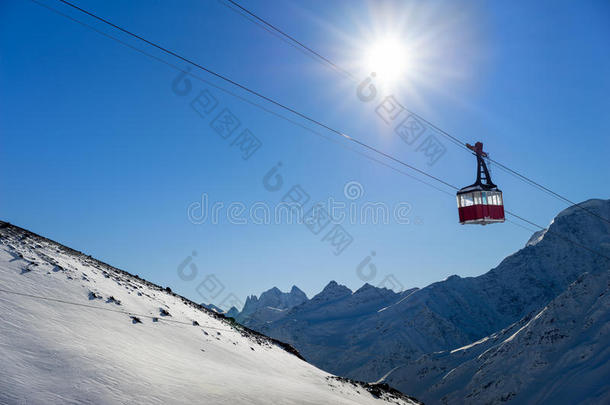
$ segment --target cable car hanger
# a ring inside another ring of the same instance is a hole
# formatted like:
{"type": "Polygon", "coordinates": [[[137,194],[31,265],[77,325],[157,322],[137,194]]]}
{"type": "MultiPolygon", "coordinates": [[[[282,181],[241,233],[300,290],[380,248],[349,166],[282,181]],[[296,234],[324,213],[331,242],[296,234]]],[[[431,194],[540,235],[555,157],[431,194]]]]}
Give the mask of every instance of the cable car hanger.
{"type": "Polygon", "coordinates": [[[459,216],[459,222],[462,224],[477,224],[484,225],[492,223],[504,222],[505,218],[502,193],[493,182],[485,161],[488,156],[483,150],[483,146],[482,142],[476,142],[474,146],[466,144],[467,148],[472,150],[477,159],[477,177],[475,183],[461,189],[457,193],[457,201],[459,216]]]}

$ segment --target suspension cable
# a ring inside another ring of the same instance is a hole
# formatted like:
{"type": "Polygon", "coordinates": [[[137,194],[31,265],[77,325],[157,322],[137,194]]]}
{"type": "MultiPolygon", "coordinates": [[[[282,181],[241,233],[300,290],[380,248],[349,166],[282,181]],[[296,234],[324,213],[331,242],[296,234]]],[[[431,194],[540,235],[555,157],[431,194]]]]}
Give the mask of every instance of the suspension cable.
{"type": "MultiPolygon", "coordinates": [[[[326,64],[336,71],[342,74],[357,83],[355,76],[338,65],[279,28],[273,24],[252,12],[233,0],[224,0],[236,7],[277,33],[283,36],[308,52],[316,56],[320,62],[326,64]]],[[[495,160],[489,158],[489,160],[497,165],[504,171],[534,187],[567,204],[576,206],[582,210],[610,224],[610,220],[595,213],[575,202],[526,176],[495,160]]],[[[408,113],[416,117],[466,151],[470,152],[463,141],[440,128],[418,114],[406,108],[405,109],[408,113]]],[[[223,0],[218,1],[230,8],[223,0]]]]}
{"type": "MultiPolygon", "coordinates": [[[[228,77],[203,66],[179,54],[140,36],[107,20],[77,6],[65,0],[57,0],[63,3],[106,24],[154,47],[191,65],[206,72],[243,90],[292,113],[306,120],[361,146],[384,157],[445,185],[457,191],[458,187],[422,170],[415,167],[391,155],[365,143],[325,124],[309,116],[245,86],[233,80],[228,77]]],[[[506,213],[540,229],[559,236],[567,241],[572,243],[609,260],[610,257],[554,232],[550,232],[547,228],[537,224],[507,210],[505,210],[506,213]]],[[[37,4],[42,5],[37,0],[30,0],[37,4]]],[[[70,19],[79,21],[70,17],[70,19]]]]}

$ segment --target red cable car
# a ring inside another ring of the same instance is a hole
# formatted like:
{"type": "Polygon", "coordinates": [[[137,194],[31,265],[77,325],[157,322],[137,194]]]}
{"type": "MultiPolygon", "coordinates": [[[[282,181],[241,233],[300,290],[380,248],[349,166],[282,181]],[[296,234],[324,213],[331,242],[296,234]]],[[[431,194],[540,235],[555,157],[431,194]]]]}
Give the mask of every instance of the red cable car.
{"type": "Polygon", "coordinates": [[[459,222],[462,224],[478,224],[483,225],[505,221],[502,193],[492,181],[487,167],[484,158],[488,157],[487,153],[483,152],[483,145],[480,141],[473,146],[469,144],[465,145],[473,151],[477,159],[477,179],[475,183],[461,189],[457,193],[457,202],[459,213],[459,222]]]}

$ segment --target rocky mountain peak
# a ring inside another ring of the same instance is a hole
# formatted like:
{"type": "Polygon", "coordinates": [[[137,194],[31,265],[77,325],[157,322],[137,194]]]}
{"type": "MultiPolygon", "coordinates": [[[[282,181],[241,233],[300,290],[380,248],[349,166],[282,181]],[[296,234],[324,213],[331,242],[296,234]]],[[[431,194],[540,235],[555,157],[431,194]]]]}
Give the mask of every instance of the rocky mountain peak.
{"type": "Polygon", "coordinates": [[[291,289],[290,293],[294,295],[295,294],[300,294],[305,295],[305,293],[295,285],[293,285],[291,289]]]}
{"type": "Polygon", "coordinates": [[[352,291],[347,287],[339,284],[333,280],[328,283],[320,293],[316,295],[313,299],[318,301],[323,300],[325,301],[328,300],[340,298],[344,296],[351,295],[352,291]]]}
{"type": "Polygon", "coordinates": [[[258,298],[253,295],[247,298],[243,310],[235,319],[245,324],[249,324],[249,320],[261,318],[266,319],[269,314],[269,310],[273,311],[272,317],[278,316],[276,312],[288,310],[308,300],[306,294],[297,287],[293,285],[290,292],[282,292],[279,288],[274,287],[262,293],[258,298]]]}

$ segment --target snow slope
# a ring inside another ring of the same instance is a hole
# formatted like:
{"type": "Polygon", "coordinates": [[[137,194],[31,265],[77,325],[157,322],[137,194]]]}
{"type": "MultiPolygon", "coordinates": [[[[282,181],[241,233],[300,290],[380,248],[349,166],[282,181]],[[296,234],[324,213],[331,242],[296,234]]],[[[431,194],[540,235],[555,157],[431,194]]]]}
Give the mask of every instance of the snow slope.
{"type": "Polygon", "coordinates": [[[516,403],[585,404],[610,404],[610,264],[606,272],[582,275],[567,290],[538,312],[526,317],[502,331],[462,348],[426,355],[413,363],[393,369],[384,380],[400,388],[415,388],[414,394],[428,403],[467,404],[496,404],[510,401],[516,403]]]}
{"type": "Polygon", "coordinates": [[[100,262],[90,257],[6,223],[0,221],[0,404],[129,403],[163,404],[170,403],[243,404],[370,404],[382,403],[412,404],[417,402],[385,386],[357,383],[332,376],[303,361],[293,348],[235,324],[215,313],[146,281],[100,262]]]}

